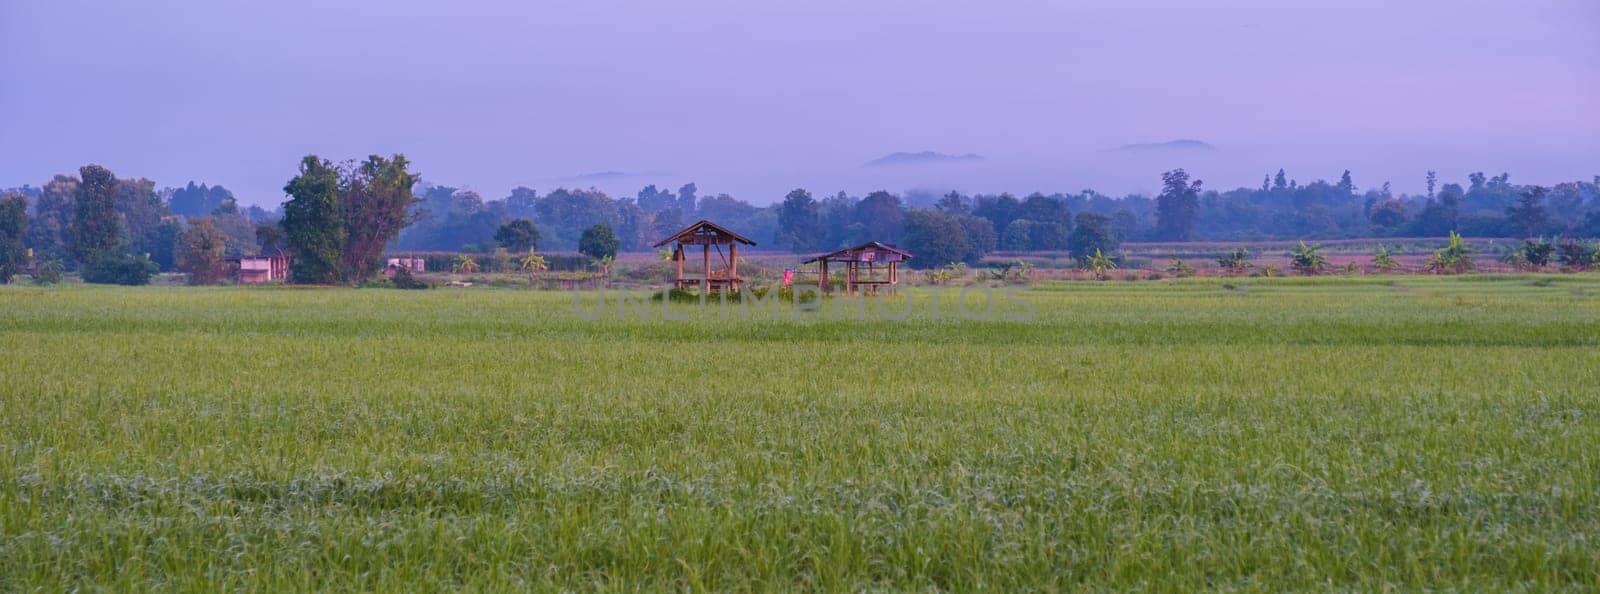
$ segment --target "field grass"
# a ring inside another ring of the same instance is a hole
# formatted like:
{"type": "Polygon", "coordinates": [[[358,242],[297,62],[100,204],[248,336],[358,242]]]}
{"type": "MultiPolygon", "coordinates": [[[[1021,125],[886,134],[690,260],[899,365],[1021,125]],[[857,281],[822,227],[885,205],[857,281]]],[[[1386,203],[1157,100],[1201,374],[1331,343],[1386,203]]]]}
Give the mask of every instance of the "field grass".
{"type": "Polygon", "coordinates": [[[926,289],[910,294],[918,313],[909,321],[834,319],[828,311],[786,319],[720,319],[714,307],[682,306],[691,320],[581,320],[566,293],[487,289],[412,291],[333,289],[0,287],[0,590],[425,590],[430,589],[777,590],[1407,590],[1600,589],[1600,276],[1262,279],[1052,284],[1028,292],[1032,320],[933,319],[926,289]]]}

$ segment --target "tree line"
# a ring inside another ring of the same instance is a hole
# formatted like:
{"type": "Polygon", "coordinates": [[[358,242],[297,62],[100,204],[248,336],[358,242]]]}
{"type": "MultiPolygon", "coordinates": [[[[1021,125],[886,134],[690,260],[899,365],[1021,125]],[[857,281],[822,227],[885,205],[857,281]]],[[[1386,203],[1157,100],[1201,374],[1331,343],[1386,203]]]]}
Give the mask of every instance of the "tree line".
{"type": "Polygon", "coordinates": [[[1236,241],[1462,235],[1470,237],[1600,237],[1600,177],[1546,187],[1512,184],[1509,175],[1470,174],[1465,184],[1442,182],[1428,171],[1423,194],[1396,194],[1385,184],[1360,190],[1347,170],[1335,181],[1298,182],[1282,170],[1264,176],[1260,187],[1213,191],[1181,169],[1165,172],[1160,194],[1112,197],[1095,191],[1024,195],[876,191],[860,197],[841,192],[819,196],[800,188],[764,208],[725,194],[703,195],[693,182],[672,190],[649,184],[632,196],[614,197],[594,188],[559,188],[545,193],[519,186],[500,199],[486,199],[476,192],[423,181],[402,154],[336,163],[309,155],[283,190],[288,198],[279,208],[242,207],[226,187],[193,183],[159,190],[146,178],[118,178],[100,165],[84,165],[76,175],[59,175],[42,186],[7,189],[0,211],[0,274],[12,274],[28,266],[81,271],[86,279],[137,280],[159,270],[184,270],[202,281],[220,277],[226,259],[277,250],[295,252],[294,280],[301,282],[357,282],[379,270],[388,250],[486,252],[500,246],[514,252],[577,250],[600,259],[622,251],[647,251],[654,242],[699,219],[710,219],[754,238],[761,246],[803,253],[826,251],[873,240],[900,245],[917,254],[916,265],[973,264],[992,252],[1065,251],[1085,263],[1096,254],[1114,256],[1123,241],[1236,241]]]}

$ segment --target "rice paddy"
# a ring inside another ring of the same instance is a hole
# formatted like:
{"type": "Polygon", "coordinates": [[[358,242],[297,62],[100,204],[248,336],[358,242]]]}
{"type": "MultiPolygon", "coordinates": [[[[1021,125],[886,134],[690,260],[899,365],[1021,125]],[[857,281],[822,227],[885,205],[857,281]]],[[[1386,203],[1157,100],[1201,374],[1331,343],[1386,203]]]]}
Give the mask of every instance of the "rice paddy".
{"type": "Polygon", "coordinates": [[[904,322],[834,299],[818,312],[741,316],[689,303],[654,315],[584,319],[569,293],[504,289],[428,290],[143,287],[0,287],[0,590],[767,590],[1600,590],[1600,276],[1512,276],[1223,279],[1038,285],[985,321],[934,312],[927,287],[890,302],[913,309],[904,322]]]}

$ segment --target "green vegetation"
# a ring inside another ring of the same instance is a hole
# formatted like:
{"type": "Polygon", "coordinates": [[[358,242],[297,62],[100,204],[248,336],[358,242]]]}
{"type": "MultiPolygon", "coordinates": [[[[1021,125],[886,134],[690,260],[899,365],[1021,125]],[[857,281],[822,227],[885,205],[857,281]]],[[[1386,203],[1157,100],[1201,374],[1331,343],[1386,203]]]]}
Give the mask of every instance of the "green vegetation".
{"type": "Polygon", "coordinates": [[[1187,279],[1169,282],[1044,284],[1027,293],[1034,320],[959,321],[949,313],[958,290],[943,289],[945,319],[932,319],[927,290],[909,290],[885,303],[893,311],[909,300],[916,312],[908,322],[833,320],[855,302],[839,296],[798,320],[719,318],[718,307],[677,304],[687,321],[579,320],[569,293],[485,289],[416,291],[219,287],[0,286],[0,581],[2,591],[124,590],[789,590],[1583,590],[1600,587],[1600,449],[1600,277],[1583,274],[1187,279]]]}

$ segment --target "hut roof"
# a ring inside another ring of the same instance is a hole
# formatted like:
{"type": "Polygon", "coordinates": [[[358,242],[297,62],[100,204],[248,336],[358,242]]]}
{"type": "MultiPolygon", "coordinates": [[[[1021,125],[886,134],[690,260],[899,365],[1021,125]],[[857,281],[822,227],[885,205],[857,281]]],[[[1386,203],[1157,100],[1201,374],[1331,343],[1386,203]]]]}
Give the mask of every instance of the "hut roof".
{"type": "Polygon", "coordinates": [[[911,253],[893,246],[875,241],[871,241],[859,245],[819,255],[802,262],[802,265],[824,260],[833,261],[849,261],[858,260],[861,254],[869,252],[879,253],[886,252],[897,254],[908,260],[914,257],[911,253]]]}
{"type": "Polygon", "coordinates": [[[706,220],[701,220],[666,238],[656,243],[652,247],[661,247],[675,241],[686,243],[731,243],[735,241],[748,245],[755,246],[755,242],[726,228],[706,220]]]}

